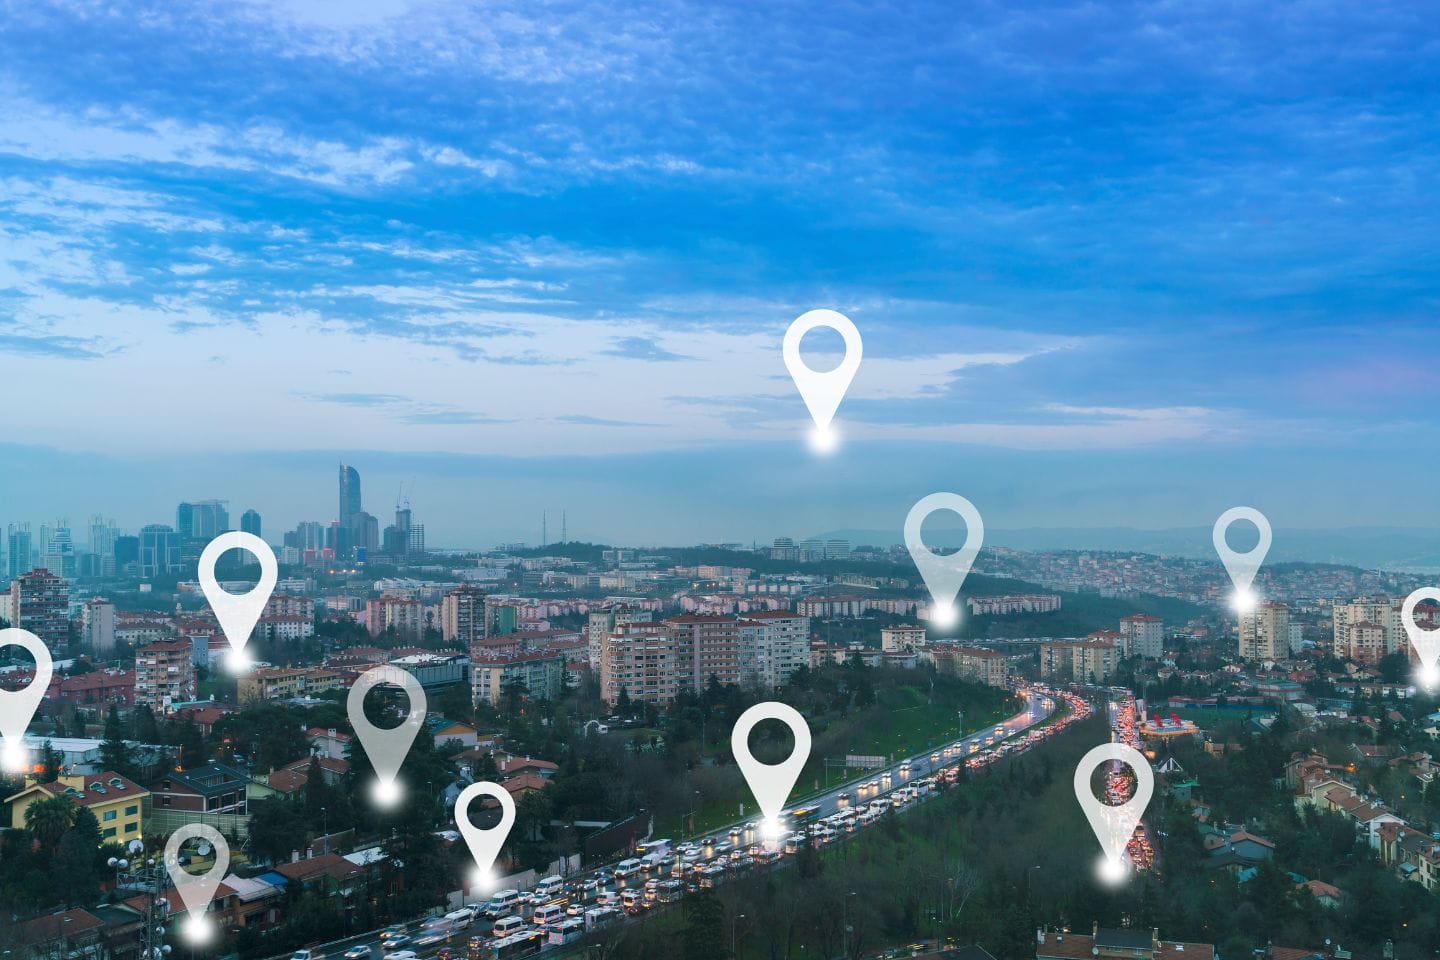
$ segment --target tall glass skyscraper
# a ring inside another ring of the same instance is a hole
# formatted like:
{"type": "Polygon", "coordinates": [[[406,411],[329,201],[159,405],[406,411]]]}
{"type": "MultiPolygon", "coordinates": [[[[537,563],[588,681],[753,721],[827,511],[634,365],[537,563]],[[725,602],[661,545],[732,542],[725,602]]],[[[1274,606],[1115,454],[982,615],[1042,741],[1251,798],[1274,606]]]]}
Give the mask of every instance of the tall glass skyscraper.
{"type": "Polygon", "coordinates": [[[355,516],[362,511],[361,488],[360,476],[355,468],[342,464],[339,468],[339,508],[337,517],[341,528],[347,531],[351,528],[355,516]]]}

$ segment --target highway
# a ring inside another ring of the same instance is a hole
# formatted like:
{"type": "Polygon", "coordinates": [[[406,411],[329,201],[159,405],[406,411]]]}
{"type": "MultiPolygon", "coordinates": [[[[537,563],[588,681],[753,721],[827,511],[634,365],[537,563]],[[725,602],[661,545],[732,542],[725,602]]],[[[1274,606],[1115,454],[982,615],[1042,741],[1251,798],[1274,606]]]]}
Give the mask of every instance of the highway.
{"type": "MultiPolygon", "coordinates": [[[[1059,707],[1060,695],[1027,689],[1025,708],[1003,721],[989,724],[965,736],[935,746],[884,767],[866,771],[866,775],[790,801],[786,810],[819,807],[816,819],[834,815],[847,805],[867,804],[905,786],[908,783],[929,777],[944,768],[957,765],[976,755],[986,747],[986,740],[995,737],[993,745],[1021,734],[1042,723],[1059,707]],[[878,789],[861,791],[862,784],[878,782],[878,789]],[[977,754],[970,753],[975,744],[977,754]]],[[[488,942],[489,922],[480,918],[468,929],[454,932],[446,942],[418,946],[412,943],[401,944],[400,949],[415,949],[422,959],[434,956],[441,948],[447,948],[463,959],[469,939],[479,937],[488,942]]],[[[382,960],[395,952],[383,953],[378,930],[323,946],[323,960],[342,960],[351,947],[370,947],[369,960],[382,960]]],[[[724,838],[737,827],[744,835],[747,843],[754,841],[753,833],[745,828],[757,822],[759,816],[741,819],[695,836],[697,842],[703,837],[724,838]]],[[[546,956],[557,956],[569,950],[571,945],[550,947],[543,951],[546,956]]],[[[413,937],[426,918],[417,918],[405,925],[413,937]]],[[[643,874],[632,879],[630,886],[642,886],[651,875],[643,874]]],[[[593,874],[598,868],[592,868],[566,879],[582,878],[593,874]]],[[[638,922],[642,917],[626,917],[624,922],[638,922]]]]}

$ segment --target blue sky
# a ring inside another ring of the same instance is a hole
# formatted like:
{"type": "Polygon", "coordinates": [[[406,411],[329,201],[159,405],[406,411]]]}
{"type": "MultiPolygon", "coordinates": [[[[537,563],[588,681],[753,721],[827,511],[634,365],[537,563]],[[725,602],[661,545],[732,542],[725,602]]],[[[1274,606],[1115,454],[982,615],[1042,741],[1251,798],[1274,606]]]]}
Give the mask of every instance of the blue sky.
{"type": "Polygon", "coordinates": [[[416,478],[416,510],[447,519],[446,543],[521,537],[542,508],[571,510],[574,534],[603,539],[735,539],[896,523],[916,497],[947,486],[971,497],[995,526],[1195,526],[1236,502],[1254,502],[1278,525],[1440,524],[1433,497],[1440,191],[1440,30],[1420,6],[1396,3],[691,4],[289,2],[12,6],[0,28],[0,362],[9,397],[0,521],[105,512],[131,525],[167,517],[176,498],[220,496],[289,524],[334,513],[333,462],[354,461],[376,492],[416,478]],[[820,461],[803,447],[806,414],[785,373],[778,346],[790,319],[817,305],[846,311],[865,335],[866,360],[838,417],[847,443],[820,461]]]}

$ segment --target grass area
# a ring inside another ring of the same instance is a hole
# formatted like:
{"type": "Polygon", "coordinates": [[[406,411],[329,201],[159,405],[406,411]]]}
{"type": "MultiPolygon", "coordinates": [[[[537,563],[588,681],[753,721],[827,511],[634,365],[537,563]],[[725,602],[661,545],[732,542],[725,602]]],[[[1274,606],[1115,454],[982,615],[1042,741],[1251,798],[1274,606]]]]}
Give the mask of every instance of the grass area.
{"type": "Polygon", "coordinates": [[[1169,718],[1170,713],[1174,713],[1182,719],[1191,721],[1201,728],[1209,730],[1226,723],[1243,722],[1250,716],[1264,716],[1267,711],[1248,706],[1227,707],[1167,709],[1159,711],[1163,717],[1169,718]]]}

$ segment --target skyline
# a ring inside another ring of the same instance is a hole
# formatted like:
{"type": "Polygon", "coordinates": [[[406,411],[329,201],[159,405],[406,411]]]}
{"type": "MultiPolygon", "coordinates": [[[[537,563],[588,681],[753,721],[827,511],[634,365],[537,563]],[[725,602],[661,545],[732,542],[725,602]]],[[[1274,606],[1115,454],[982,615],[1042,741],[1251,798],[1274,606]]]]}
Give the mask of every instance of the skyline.
{"type": "Polygon", "coordinates": [[[334,491],[302,478],[322,461],[358,462],[384,518],[385,488],[418,479],[417,512],[462,517],[458,539],[508,530],[472,516],[477,495],[515,516],[569,508],[576,535],[596,516],[647,543],[884,526],[933,489],[964,492],[996,527],[1202,525],[1236,502],[1260,506],[1278,527],[1440,526],[1429,483],[1440,456],[1425,442],[1440,395],[1427,358],[1436,302],[1437,139],[1433,115],[1433,28],[1400,4],[1364,10],[1316,3],[1302,19],[1273,10],[1154,5],[974,7],[960,21],[940,3],[872,11],[700,11],[684,3],[622,7],[602,17],[566,4],[496,6],[483,16],[442,4],[368,4],[255,3],[224,11],[170,4],[19,9],[0,32],[0,362],[27,415],[8,418],[0,520],[71,514],[94,502],[135,524],[164,519],[177,499],[223,495],[284,523],[330,517],[334,491]],[[808,417],[780,359],[788,322],[815,306],[846,311],[863,333],[866,357],[836,420],[845,443],[823,460],[804,448],[808,417]],[[105,490],[82,488],[102,463],[105,490]]]}

